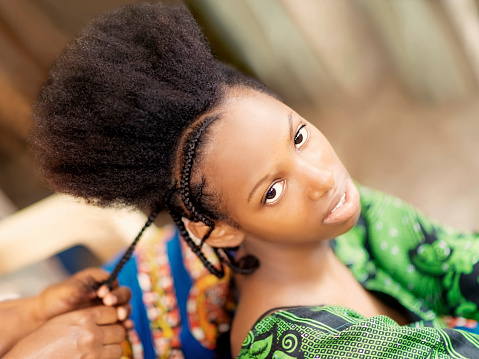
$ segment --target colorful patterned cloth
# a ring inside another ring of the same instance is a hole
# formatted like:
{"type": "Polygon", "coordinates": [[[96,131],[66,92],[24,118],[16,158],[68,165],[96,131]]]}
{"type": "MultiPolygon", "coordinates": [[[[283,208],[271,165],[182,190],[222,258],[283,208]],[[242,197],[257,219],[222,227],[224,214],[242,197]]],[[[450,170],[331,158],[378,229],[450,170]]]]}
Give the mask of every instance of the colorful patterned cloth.
{"type": "Polygon", "coordinates": [[[404,308],[414,322],[407,326],[401,326],[386,316],[367,318],[347,308],[334,306],[298,307],[280,310],[265,316],[256,323],[243,344],[240,358],[449,358],[479,358],[479,337],[477,329],[479,294],[479,234],[461,232],[434,223],[411,206],[396,198],[359,186],[361,196],[362,214],[356,226],[350,231],[333,241],[332,245],[339,259],[349,267],[356,278],[364,287],[380,296],[382,300],[393,306],[404,308]]]}
{"type": "MultiPolygon", "coordinates": [[[[255,324],[244,342],[240,357],[245,358],[479,358],[479,331],[477,327],[479,296],[479,234],[460,232],[448,227],[435,224],[411,206],[396,198],[359,186],[361,196],[362,214],[355,228],[331,242],[336,254],[350,269],[360,283],[390,305],[405,309],[414,323],[408,326],[400,326],[386,316],[366,318],[348,308],[332,306],[286,308],[266,315],[255,324]]],[[[120,274],[119,281],[133,290],[132,317],[136,328],[129,333],[129,342],[125,347],[124,358],[229,358],[228,332],[234,305],[229,271],[225,279],[219,280],[204,269],[201,263],[180,238],[174,226],[154,230],[153,239],[142,243],[135,256],[120,274]]]]}
{"type": "MultiPolygon", "coordinates": [[[[163,358],[201,358],[230,357],[229,332],[234,306],[231,287],[231,273],[227,268],[223,279],[219,279],[208,272],[182,239],[175,227],[168,226],[162,229],[152,228],[155,232],[151,239],[141,243],[134,256],[120,273],[118,282],[129,287],[133,294],[131,302],[132,308],[131,318],[135,324],[135,328],[129,332],[129,342],[124,344],[124,358],[146,359],[163,358]]],[[[215,264],[216,258],[211,250],[205,246],[206,256],[215,264]]],[[[114,259],[105,269],[111,270],[116,262],[114,259]]]]}
{"type": "Polygon", "coordinates": [[[413,358],[421,359],[432,358],[479,358],[479,335],[455,329],[444,329],[436,327],[424,327],[422,323],[416,323],[412,326],[401,326],[386,316],[379,316],[368,318],[346,308],[334,306],[319,306],[317,307],[300,307],[277,311],[260,320],[249,333],[243,345],[239,358],[280,358],[284,359],[301,358],[335,359],[344,358],[396,358],[400,359],[413,358]]]}

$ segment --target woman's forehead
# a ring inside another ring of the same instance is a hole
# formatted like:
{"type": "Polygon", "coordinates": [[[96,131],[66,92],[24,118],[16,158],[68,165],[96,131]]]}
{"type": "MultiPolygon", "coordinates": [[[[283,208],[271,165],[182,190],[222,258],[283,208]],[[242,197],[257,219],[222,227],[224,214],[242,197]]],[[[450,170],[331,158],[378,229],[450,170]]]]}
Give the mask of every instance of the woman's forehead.
{"type": "MultiPolygon", "coordinates": [[[[290,127],[290,122],[292,110],[281,102],[267,95],[254,91],[244,92],[239,96],[229,98],[220,109],[220,119],[214,125],[207,145],[206,168],[210,176],[217,178],[212,182],[224,187],[235,186],[236,190],[242,192],[252,186],[252,183],[274,169],[275,164],[282,154],[282,150],[286,145],[291,134],[290,127]]],[[[229,188],[223,188],[227,193],[229,188]]]]}
{"type": "MultiPolygon", "coordinates": [[[[220,109],[221,113],[217,134],[221,137],[226,133],[235,133],[237,138],[241,135],[251,135],[261,130],[273,130],[282,125],[287,124],[289,114],[293,111],[290,108],[276,99],[266,94],[253,90],[243,90],[238,94],[234,94],[228,97],[224,104],[220,109]]],[[[247,141],[247,138],[239,138],[242,140],[247,141]]],[[[262,133],[257,134],[262,136],[262,133]]]]}

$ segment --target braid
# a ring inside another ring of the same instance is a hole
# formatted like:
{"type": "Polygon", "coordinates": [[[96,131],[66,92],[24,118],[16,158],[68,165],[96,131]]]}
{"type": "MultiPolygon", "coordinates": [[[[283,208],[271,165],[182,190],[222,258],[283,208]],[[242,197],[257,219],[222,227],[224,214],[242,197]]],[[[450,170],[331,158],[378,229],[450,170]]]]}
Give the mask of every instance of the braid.
{"type": "MultiPolygon", "coordinates": [[[[224,270],[221,264],[222,259],[219,255],[216,248],[213,249],[220,262],[220,269],[216,268],[205,256],[201,250],[201,246],[195,244],[191,238],[181,218],[173,211],[168,207],[169,212],[180,231],[181,235],[191,249],[201,261],[207,270],[214,275],[219,278],[224,278],[224,270]]],[[[203,242],[208,238],[212,231],[211,227],[209,231],[205,236],[202,241],[203,242]]]]}
{"type": "Polygon", "coordinates": [[[214,231],[215,224],[213,221],[197,211],[195,206],[191,198],[191,190],[190,186],[191,174],[194,161],[199,140],[210,124],[214,122],[218,117],[208,117],[194,133],[186,144],[186,150],[183,168],[182,170],[180,184],[180,196],[187,210],[193,217],[193,221],[200,221],[204,223],[214,231]]]}
{"type": "Polygon", "coordinates": [[[223,262],[234,272],[240,274],[244,274],[244,275],[253,273],[259,266],[259,262],[258,258],[252,255],[247,255],[240,258],[237,262],[231,252],[232,248],[223,248],[223,252],[226,256],[228,260],[223,262]]]}
{"type": "Polygon", "coordinates": [[[198,145],[204,133],[208,128],[218,117],[208,117],[203,121],[199,127],[190,137],[185,146],[184,164],[182,169],[179,190],[180,197],[185,207],[194,221],[201,221],[210,228],[198,246],[191,238],[181,218],[170,206],[171,197],[173,192],[166,198],[167,207],[181,234],[191,249],[198,257],[209,272],[221,279],[224,275],[224,270],[222,264],[223,262],[236,273],[245,274],[249,274],[255,271],[259,266],[259,262],[257,258],[251,255],[248,255],[236,261],[228,249],[222,249],[223,255],[219,254],[219,249],[215,247],[212,248],[220,263],[220,269],[217,268],[206,258],[201,250],[204,243],[214,230],[215,226],[215,222],[197,210],[191,194],[191,189],[190,185],[191,179],[191,175],[198,145]]]}
{"type": "Polygon", "coordinates": [[[159,213],[159,209],[155,208],[151,213],[147,220],[147,221],[136,237],[132,243],[127,249],[119,261],[110,275],[107,280],[100,284],[106,284],[110,290],[114,281],[117,277],[119,273],[126,263],[130,258],[136,246],[144,232],[153,222],[159,213]]]}
{"type": "Polygon", "coordinates": [[[224,270],[222,264],[222,258],[219,254],[217,249],[213,248],[214,252],[218,259],[220,264],[220,269],[216,268],[206,257],[201,250],[204,243],[215,228],[215,222],[201,213],[197,211],[196,207],[192,200],[190,187],[191,175],[198,144],[202,136],[207,129],[218,117],[208,117],[203,121],[199,127],[190,137],[185,146],[185,153],[184,162],[181,174],[179,193],[182,201],[186,209],[190,214],[194,221],[200,221],[211,228],[202,239],[200,244],[198,245],[192,240],[180,216],[171,206],[171,200],[174,190],[170,191],[165,200],[166,206],[175,223],[179,229],[181,235],[191,249],[197,256],[208,270],[208,271],[220,279],[224,276],[224,270]]]}

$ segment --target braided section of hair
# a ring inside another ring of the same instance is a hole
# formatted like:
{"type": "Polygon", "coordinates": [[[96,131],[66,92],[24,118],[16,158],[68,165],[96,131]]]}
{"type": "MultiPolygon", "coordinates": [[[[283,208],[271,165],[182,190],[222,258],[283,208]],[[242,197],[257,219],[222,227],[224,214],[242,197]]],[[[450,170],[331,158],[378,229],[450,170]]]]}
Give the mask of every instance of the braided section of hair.
{"type": "Polygon", "coordinates": [[[220,279],[224,276],[224,270],[222,264],[222,258],[214,247],[214,251],[220,263],[220,269],[217,268],[206,258],[201,249],[203,244],[215,228],[215,222],[196,210],[196,207],[191,197],[191,190],[190,183],[193,166],[198,144],[205,132],[212,123],[218,119],[217,115],[212,117],[207,117],[196,130],[191,135],[185,146],[185,151],[184,162],[181,174],[179,194],[185,207],[194,221],[200,221],[211,228],[202,239],[200,245],[195,244],[191,238],[180,216],[176,211],[171,208],[170,200],[171,196],[166,199],[165,203],[168,210],[179,230],[183,238],[191,249],[197,256],[208,270],[208,271],[220,279]]]}
{"type": "Polygon", "coordinates": [[[112,285],[119,273],[130,258],[139,240],[142,236],[144,232],[153,222],[159,213],[159,209],[155,208],[151,213],[148,218],[145,224],[140,231],[132,243],[127,249],[113,270],[108,278],[101,284],[106,284],[111,291],[112,285]]]}
{"type": "MultiPolygon", "coordinates": [[[[215,253],[219,260],[220,268],[216,268],[206,257],[203,253],[200,246],[196,245],[190,236],[180,216],[175,213],[169,206],[169,201],[167,207],[169,212],[178,228],[182,237],[190,248],[201,261],[207,270],[214,275],[219,278],[223,278],[225,273],[222,264],[222,259],[217,252],[216,248],[213,248],[215,253]]],[[[202,241],[203,242],[208,238],[212,231],[211,226],[210,231],[206,234],[202,241]]]]}
{"type": "Polygon", "coordinates": [[[197,211],[194,203],[191,197],[191,190],[190,183],[192,170],[198,143],[205,132],[212,123],[217,120],[218,117],[208,117],[204,120],[196,131],[190,137],[185,146],[186,146],[184,163],[181,175],[180,186],[180,194],[182,201],[186,208],[193,218],[194,221],[200,221],[204,223],[214,231],[215,223],[213,221],[197,211]]]}
{"type": "MultiPolygon", "coordinates": [[[[197,130],[192,133],[186,144],[184,163],[181,176],[180,185],[180,194],[182,202],[192,217],[194,221],[200,221],[207,225],[210,229],[206,235],[202,239],[200,244],[196,245],[191,239],[185,228],[183,221],[175,214],[170,211],[170,213],[180,229],[183,228],[182,235],[185,239],[190,247],[210,272],[218,276],[217,270],[205,257],[201,251],[203,244],[215,228],[215,222],[203,214],[198,211],[191,194],[191,189],[190,185],[191,179],[191,175],[199,141],[212,123],[218,118],[216,117],[207,117],[201,124],[197,130]]],[[[223,255],[220,254],[218,248],[213,247],[213,250],[219,260],[220,264],[224,263],[236,273],[243,274],[249,274],[255,271],[259,266],[259,260],[255,257],[251,255],[244,257],[237,261],[228,249],[222,249],[223,255]]],[[[221,267],[221,276],[224,276],[224,271],[221,267]]],[[[165,203],[169,203],[168,199],[165,203]]]]}
{"type": "Polygon", "coordinates": [[[259,266],[259,262],[258,258],[252,255],[247,255],[240,258],[237,262],[234,256],[231,252],[232,248],[223,248],[222,250],[224,254],[228,260],[222,260],[232,271],[236,273],[245,275],[253,273],[259,266]]]}

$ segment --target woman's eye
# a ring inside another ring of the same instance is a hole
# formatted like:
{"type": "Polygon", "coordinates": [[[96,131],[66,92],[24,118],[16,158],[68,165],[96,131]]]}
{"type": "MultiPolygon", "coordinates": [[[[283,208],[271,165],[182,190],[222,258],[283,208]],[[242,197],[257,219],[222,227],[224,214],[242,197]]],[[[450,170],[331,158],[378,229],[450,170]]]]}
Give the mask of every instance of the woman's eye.
{"type": "Polygon", "coordinates": [[[294,143],[296,148],[299,149],[305,144],[308,139],[309,135],[309,132],[305,126],[304,124],[297,132],[294,139],[294,143]]]}
{"type": "Polygon", "coordinates": [[[265,204],[271,204],[276,202],[281,196],[284,190],[285,183],[286,182],[283,181],[275,183],[273,186],[271,186],[267,193],[265,197],[265,204]]]}

